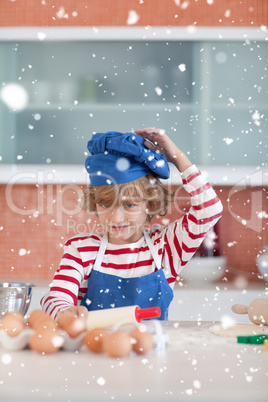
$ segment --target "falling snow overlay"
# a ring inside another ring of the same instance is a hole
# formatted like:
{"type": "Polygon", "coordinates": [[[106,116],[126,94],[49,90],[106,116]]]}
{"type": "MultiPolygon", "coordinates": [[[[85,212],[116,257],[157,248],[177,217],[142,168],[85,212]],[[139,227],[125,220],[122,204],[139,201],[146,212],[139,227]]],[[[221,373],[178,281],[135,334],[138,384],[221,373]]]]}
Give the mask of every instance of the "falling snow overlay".
{"type": "MultiPolygon", "coordinates": [[[[203,244],[206,249],[217,251],[227,264],[213,268],[210,263],[219,261],[214,256],[202,263],[197,255],[191,259],[201,279],[184,280],[181,274],[173,283],[174,298],[169,311],[169,322],[161,322],[162,339],[146,354],[140,356],[132,350],[124,357],[111,357],[105,352],[98,354],[87,349],[82,337],[72,338],[64,331],[49,338],[56,351],[51,354],[31,350],[28,345],[33,333],[28,326],[17,336],[11,337],[0,327],[0,394],[3,401],[17,400],[83,402],[87,399],[99,401],[196,401],[217,402],[228,401],[263,402],[267,400],[267,363],[268,343],[239,343],[234,331],[267,331],[267,326],[253,324],[247,314],[233,313],[233,304],[249,306],[254,299],[268,299],[268,135],[268,69],[268,0],[171,0],[87,1],[63,0],[56,2],[49,0],[1,0],[0,5],[0,192],[1,213],[0,224],[1,281],[32,281],[36,283],[29,309],[40,309],[40,301],[53,285],[62,286],[71,269],[76,272],[68,294],[62,301],[68,308],[77,292],[78,304],[86,287],[86,277],[91,272],[103,230],[97,215],[82,210],[83,189],[90,183],[82,163],[88,155],[86,145],[93,133],[110,131],[130,132],[143,127],[163,127],[168,135],[199,169],[205,179],[200,188],[207,194],[206,183],[210,183],[223,205],[222,217],[215,227],[217,238],[207,237],[203,244]],[[61,268],[56,279],[52,280],[53,274],[60,264],[61,268]],[[218,334],[211,332],[211,327],[218,328],[218,334]],[[94,232],[90,242],[84,239],[94,232]]],[[[165,244],[170,247],[165,258],[165,276],[174,279],[175,273],[193,252],[190,242],[178,234],[174,225],[192,210],[191,198],[183,186],[192,192],[196,192],[171,165],[171,179],[164,184],[175,191],[175,199],[166,216],[157,216],[145,225],[163,256],[161,231],[167,228],[165,244]]],[[[132,245],[122,251],[123,263],[111,247],[103,270],[143,272],[139,262],[152,261],[145,244],[132,245]],[[142,259],[137,258],[136,248],[141,246],[142,259]]],[[[119,172],[128,172],[128,161],[122,157],[115,165],[119,172]]],[[[182,225],[185,231],[195,227],[198,212],[182,225]]],[[[128,334],[133,327],[124,325],[120,329],[128,334]]],[[[107,284],[101,291],[106,295],[112,290],[107,284]]],[[[151,332],[156,331],[151,322],[145,322],[151,332]]],[[[101,166],[95,174],[101,175],[104,170],[101,166]]],[[[114,183],[107,177],[106,184],[110,186],[114,183]]],[[[92,302],[90,297],[85,301],[89,307],[92,302]]],[[[184,272],[191,266],[185,263],[184,272]]],[[[263,324],[264,315],[258,316],[263,324]]]]}

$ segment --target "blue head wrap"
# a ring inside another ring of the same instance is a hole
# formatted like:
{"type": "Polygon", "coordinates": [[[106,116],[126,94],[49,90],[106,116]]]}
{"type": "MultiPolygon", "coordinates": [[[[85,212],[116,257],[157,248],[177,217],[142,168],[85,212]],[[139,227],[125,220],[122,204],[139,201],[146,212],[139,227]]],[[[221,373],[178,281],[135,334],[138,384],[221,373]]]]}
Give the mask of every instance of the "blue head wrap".
{"type": "Polygon", "coordinates": [[[144,176],[153,171],[159,178],[165,179],[169,178],[169,167],[166,158],[160,153],[156,151],[147,149],[144,145],[144,138],[132,133],[122,133],[110,131],[106,133],[97,133],[93,135],[91,140],[88,141],[87,147],[91,155],[86,158],[85,165],[86,169],[89,174],[91,184],[94,185],[120,184],[132,181],[144,176]]]}

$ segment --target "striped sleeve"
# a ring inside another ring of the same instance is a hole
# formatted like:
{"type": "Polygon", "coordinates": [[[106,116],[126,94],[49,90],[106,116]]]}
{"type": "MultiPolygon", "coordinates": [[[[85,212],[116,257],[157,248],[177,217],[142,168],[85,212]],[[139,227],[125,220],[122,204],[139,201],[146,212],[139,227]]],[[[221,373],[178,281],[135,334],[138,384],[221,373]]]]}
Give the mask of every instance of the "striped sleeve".
{"type": "Polygon", "coordinates": [[[191,195],[191,206],[188,212],[181,219],[170,224],[165,230],[164,236],[162,236],[162,263],[165,268],[167,278],[170,283],[174,282],[181,271],[194,254],[201,244],[209,230],[213,227],[220,218],[223,210],[222,204],[217,195],[204,176],[197,168],[193,165],[182,173],[183,187],[191,195]]]}
{"type": "Polygon", "coordinates": [[[64,310],[70,307],[78,305],[78,298],[81,287],[85,278],[85,272],[87,272],[87,278],[88,276],[88,270],[90,263],[89,261],[83,261],[77,245],[83,239],[74,238],[69,240],[65,243],[63,256],[60,263],[58,270],[56,271],[48,293],[41,299],[40,303],[43,310],[54,318],[56,318],[57,314],[60,310],[64,310]]]}

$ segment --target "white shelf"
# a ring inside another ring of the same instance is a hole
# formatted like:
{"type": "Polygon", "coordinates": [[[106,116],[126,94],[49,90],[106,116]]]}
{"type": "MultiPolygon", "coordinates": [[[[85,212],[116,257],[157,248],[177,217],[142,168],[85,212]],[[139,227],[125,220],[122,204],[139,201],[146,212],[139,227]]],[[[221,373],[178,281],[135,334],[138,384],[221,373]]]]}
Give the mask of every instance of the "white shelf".
{"type": "Polygon", "coordinates": [[[254,27],[197,27],[192,25],[183,27],[162,27],[158,26],[154,27],[147,26],[141,27],[105,27],[107,26],[99,27],[0,27],[0,40],[13,41],[61,41],[116,40],[124,41],[127,40],[148,40],[152,41],[163,40],[183,40],[187,41],[192,40],[200,41],[205,40],[216,40],[220,41],[229,40],[267,40],[268,32],[266,26],[254,27]]]}
{"type": "MultiPolygon", "coordinates": [[[[88,102],[84,101],[75,103],[56,103],[52,102],[47,104],[41,103],[29,103],[25,110],[31,110],[29,111],[40,110],[78,110],[87,110],[91,109],[100,110],[118,110],[126,108],[128,109],[135,110],[147,109],[153,111],[159,109],[164,110],[169,109],[167,110],[178,111],[189,110],[193,109],[198,106],[194,103],[167,102],[161,101],[154,103],[146,103],[124,102],[113,103],[111,102],[103,102],[96,100],[97,101],[88,102]]],[[[241,110],[246,110],[251,108],[258,109],[268,109],[268,103],[233,103],[229,102],[227,104],[230,110],[238,109],[241,110]]],[[[211,109],[216,110],[226,110],[226,103],[214,103],[211,105],[211,109]]]]}
{"type": "Polygon", "coordinates": [[[165,110],[172,110],[176,111],[178,107],[182,110],[190,110],[195,106],[191,103],[172,103],[168,102],[148,103],[131,103],[127,102],[109,103],[103,103],[98,101],[94,102],[78,102],[77,104],[73,103],[52,103],[48,104],[40,103],[35,104],[31,103],[27,106],[25,110],[31,110],[29,111],[40,110],[83,110],[81,111],[93,109],[98,111],[109,110],[115,111],[123,109],[134,110],[143,110],[145,109],[153,111],[158,109],[165,110]]]}

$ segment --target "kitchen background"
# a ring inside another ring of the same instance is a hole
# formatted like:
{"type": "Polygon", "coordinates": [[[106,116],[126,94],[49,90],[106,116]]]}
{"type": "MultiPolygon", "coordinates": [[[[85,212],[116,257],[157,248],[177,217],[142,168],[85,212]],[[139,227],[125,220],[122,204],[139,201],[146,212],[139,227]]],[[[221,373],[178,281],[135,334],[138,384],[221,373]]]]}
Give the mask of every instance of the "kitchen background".
{"type": "MultiPolygon", "coordinates": [[[[207,175],[224,206],[223,216],[217,226],[220,253],[228,259],[222,281],[244,287],[248,282],[266,284],[256,265],[256,257],[264,252],[264,247],[268,245],[268,172],[267,167],[268,127],[268,86],[267,71],[268,47],[267,36],[268,0],[216,0],[182,1],[178,0],[102,1],[68,1],[2,0],[0,6],[0,72],[1,90],[0,113],[0,177],[1,217],[0,226],[1,280],[51,281],[62,255],[64,242],[70,237],[84,231],[100,230],[96,217],[80,210],[81,191],[88,181],[82,166],[86,155],[86,143],[94,131],[125,131],[153,125],[164,128],[172,138],[207,175]]],[[[189,206],[189,199],[182,189],[179,177],[173,172],[168,185],[178,188],[176,201],[165,218],[157,219],[161,224],[182,216],[189,206]]]]}

